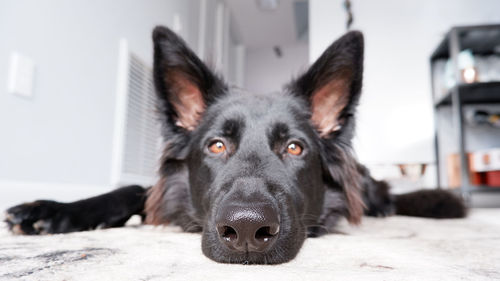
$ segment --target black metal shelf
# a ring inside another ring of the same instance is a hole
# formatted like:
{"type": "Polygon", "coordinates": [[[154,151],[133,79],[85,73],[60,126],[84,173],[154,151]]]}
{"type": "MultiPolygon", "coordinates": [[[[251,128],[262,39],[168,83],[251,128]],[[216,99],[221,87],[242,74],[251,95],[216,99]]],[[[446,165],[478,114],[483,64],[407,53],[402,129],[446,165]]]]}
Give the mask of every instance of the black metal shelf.
{"type": "MultiPolygon", "coordinates": [[[[460,50],[471,49],[474,54],[481,55],[487,55],[495,53],[500,53],[499,47],[500,45],[500,32],[499,25],[484,25],[480,26],[459,26],[452,29],[458,32],[460,43],[460,50]]],[[[450,58],[450,31],[445,36],[432,55],[431,60],[450,58]]]]}
{"type": "Polygon", "coordinates": [[[469,189],[469,191],[476,192],[491,192],[500,191],[500,187],[484,186],[470,186],[469,189]]]}
{"type": "MultiPolygon", "coordinates": [[[[465,191],[470,192],[500,192],[500,187],[486,186],[475,186],[471,185],[466,188],[465,191]]],[[[459,191],[463,192],[464,190],[465,189],[457,188],[451,188],[449,187],[445,189],[458,192],[459,191]]]]}
{"type": "MultiPolygon", "coordinates": [[[[458,189],[450,189],[462,194],[467,199],[471,193],[500,191],[500,188],[485,186],[474,186],[470,184],[468,161],[466,154],[465,134],[463,105],[472,104],[487,104],[500,103],[500,81],[492,82],[485,82],[466,84],[462,82],[462,78],[461,71],[458,67],[458,57],[461,50],[470,49],[474,55],[483,55],[500,54],[500,25],[482,25],[480,26],[462,26],[454,27],[450,29],[431,56],[431,78],[434,78],[434,73],[435,69],[432,66],[438,59],[450,59],[453,67],[455,81],[459,81],[457,86],[453,87],[443,96],[434,100],[435,122],[435,136],[434,140],[435,146],[438,186],[441,186],[440,175],[440,159],[439,128],[438,115],[437,113],[442,106],[450,105],[456,137],[454,136],[457,142],[459,159],[461,187],[458,189]]],[[[434,81],[432,81],[433,97],[436,97],[434,81]]]]}
{"type": "MultiPolygon", "coordinates": [[[[500,80],[495,82],[483,82],[467,84],[461,84],[455,87],[459,88],[460,97],[462,104],[487,104],[500,103],[500,80]]],[[[442,106],[451,105],[452,101],[452,92],[456,89],[450,89],[446,94],[435,102],[435,107],[440,107],[442,106]]]]}

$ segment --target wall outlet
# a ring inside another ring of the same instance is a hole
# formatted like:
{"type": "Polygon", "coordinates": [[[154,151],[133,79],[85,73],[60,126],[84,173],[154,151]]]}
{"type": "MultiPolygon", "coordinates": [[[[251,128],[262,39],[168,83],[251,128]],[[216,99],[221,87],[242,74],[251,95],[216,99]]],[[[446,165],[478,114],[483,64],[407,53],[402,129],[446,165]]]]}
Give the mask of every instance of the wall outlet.
{"type": "Polygon", "coordinates": [[[32,97],[33,93],[33,86],[35,67],[35,62],[30,58],[20,54],[21,53],[14,52],[11,56],[9,73],[8,92],[13,94],[22,96],[27,97],[32,97]]]}

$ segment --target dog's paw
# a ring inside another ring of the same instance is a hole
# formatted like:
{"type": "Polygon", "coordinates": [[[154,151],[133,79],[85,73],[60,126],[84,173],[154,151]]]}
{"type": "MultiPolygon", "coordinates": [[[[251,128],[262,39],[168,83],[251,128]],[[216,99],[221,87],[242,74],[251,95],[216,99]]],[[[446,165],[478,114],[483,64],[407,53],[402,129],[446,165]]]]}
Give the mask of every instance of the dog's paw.
{"type": "Polygon", "coordinates": [[[5,217],[5,221],[10,231],[15,234],[26,235],[47,234],[52,232],[52,225],[56,216],[58,203],[53,201],[45,201],[41,200],[33,202],[16,205],[6,210],[5,217]]]}

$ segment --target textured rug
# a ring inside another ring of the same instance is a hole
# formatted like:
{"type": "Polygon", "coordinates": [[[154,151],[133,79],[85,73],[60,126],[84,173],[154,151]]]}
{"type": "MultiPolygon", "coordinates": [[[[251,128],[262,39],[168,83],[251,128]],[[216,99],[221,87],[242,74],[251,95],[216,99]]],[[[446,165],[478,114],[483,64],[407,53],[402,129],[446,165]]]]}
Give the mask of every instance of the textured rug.
{"type": "Polygon", "coordinates": [[[218,264],[204,257],[200,250],[200,234],[186,234],[173,227],[137,226],[133,222],[124,228],[45,236],[14,236],[8,233],[4,225],[0,226],[0,279],[45,280],[264,280],[500,280],[500,209],[473,209],[468,218],[457,220],[435,220],[403,217],[397,216],[383,219],[365,218],[361,227],[351,227],[344,223],[339,228],[344,234],[333,234],[313,239],[307,239],[298,256],[291,262],[280,265],[238,265],[218,264]]]}

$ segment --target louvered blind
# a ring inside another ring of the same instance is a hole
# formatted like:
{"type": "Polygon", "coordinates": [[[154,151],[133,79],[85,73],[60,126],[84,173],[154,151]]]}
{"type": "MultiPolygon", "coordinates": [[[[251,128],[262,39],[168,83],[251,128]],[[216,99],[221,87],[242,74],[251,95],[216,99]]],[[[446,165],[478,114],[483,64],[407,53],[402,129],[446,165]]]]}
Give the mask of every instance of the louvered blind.
{"type": "Polygon", "coordinates": [[[128,50],[126,42],[122,41],[120,52],[120,64],[119,68],[117,107],[115,124],[116,126],[114,148],[115,153],[113,163],[113,183],[117,185],[130,184],[152,184],[155,180],[160,151],[160,133],[155,111],[155,95],[151,68],[140,58],[128,50]]]}

